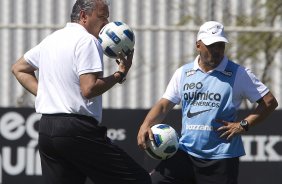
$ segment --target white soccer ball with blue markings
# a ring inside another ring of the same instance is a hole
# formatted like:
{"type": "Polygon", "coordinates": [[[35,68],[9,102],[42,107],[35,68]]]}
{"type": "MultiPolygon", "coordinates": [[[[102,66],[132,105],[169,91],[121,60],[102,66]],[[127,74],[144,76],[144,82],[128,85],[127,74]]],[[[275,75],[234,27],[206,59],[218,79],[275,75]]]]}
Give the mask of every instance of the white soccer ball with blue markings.
{"type": "Polygon", "coordinates": [[[99,35],[98,39],[103,49],[104,54],[111,58],[117,58],[119,52],[121,52],[126,56],[131,52],[132,52],[135,42],[135,38],[133,30],[126,24],[124,22],[118,21],[114,21],[116,22],[111,22],[107,24],[103,27],[99,33],[99,35]]]}
{"type": "Polygon", "coordinates": [[[179,138],[177,133],[174,128],[166,124],[157,124],[151,127],[154,137],[154,141],[147,140],[147,144],[148,146],[146,150],[145,150],[148,155],[154,159],[160,160],[164,160],[169,158],[174,155],[177,151],[179,146],[179,138]]]}

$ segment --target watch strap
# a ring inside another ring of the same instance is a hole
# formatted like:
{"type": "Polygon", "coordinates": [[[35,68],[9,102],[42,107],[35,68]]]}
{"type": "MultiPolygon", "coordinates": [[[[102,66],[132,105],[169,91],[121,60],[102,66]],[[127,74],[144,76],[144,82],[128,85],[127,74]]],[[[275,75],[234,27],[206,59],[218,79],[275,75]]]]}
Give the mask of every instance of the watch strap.
{"type": "Polygon", "coordinates": [[[121,84],[126,80],[126,76],[123,72],[119,71],[116,71],[114,74],[118,73],[120,75],[120,79],[119,79],[118,83],[121,84]]]}
{"type": "Polygon", "coordinates": [[[240,126],[246,131],[250,130],[249,129],[249,124],[247,120],[243,120],[240,122],[240,126]]]}

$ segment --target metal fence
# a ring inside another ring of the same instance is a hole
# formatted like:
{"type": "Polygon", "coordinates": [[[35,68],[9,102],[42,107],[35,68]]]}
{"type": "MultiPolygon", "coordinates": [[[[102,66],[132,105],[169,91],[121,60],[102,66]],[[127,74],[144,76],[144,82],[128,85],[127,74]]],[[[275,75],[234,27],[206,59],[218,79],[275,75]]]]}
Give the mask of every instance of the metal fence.
{"type": "MultiPolygon", "coordinates": [[[[255,74],[266,83],[281,103],[282,99],[281,66],[282,54],[282,0],[275,0],[191,0],[110,0],[110,21],[117,20],[122,20],[131,26],[135,32],[136,40],[134,62],[127,81],[123,86],[117,85],[103,95],[104,108],[150,108],[162,95],[172,75],[177,68],[191,60],[196,56],[195,45],[197,30],[202,23],[209,20],[215,20],[223,23],[230,41],[227,48],[227,54],[234,61],[252,69],[255,74]]],[[[34,98],[23,89],[11,74],[10,68],[13,63],[28,50],[40,42],[45,36],[62,27],[68,22],[70,13],[74,0],[0,0],[0,7],[0,107],[20,107],[33,106],[34,98]]],[[[110,75],[116,70],[117,66],[114,61],[105,56],[105,75],[110,75]]],[[[248,107],[249,103],[243,103],[242,108],[248,107]]]]}

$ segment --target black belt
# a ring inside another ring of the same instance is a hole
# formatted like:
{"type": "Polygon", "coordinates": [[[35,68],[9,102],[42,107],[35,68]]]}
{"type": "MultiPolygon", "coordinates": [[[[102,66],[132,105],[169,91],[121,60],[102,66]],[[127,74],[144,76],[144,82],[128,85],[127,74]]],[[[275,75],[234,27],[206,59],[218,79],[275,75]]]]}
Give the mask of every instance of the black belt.
{"type": "Polygon", "coordinates": [[[50,117],[71,117],[78,118],[84,120],[90,121],[96,124],[97,125],[100,123],[93,117],[79,114],[65,113],[56,113],[54,114],[42,114],[43,116],[50,117]]]}

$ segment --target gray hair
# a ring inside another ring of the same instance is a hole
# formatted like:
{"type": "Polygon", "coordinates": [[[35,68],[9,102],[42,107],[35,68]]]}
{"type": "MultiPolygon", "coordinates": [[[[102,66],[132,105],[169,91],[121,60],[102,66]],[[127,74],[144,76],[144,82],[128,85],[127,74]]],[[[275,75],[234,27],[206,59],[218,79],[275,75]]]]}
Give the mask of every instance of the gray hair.
{"type": "Polygon", "coordinates": [[[71,18],[71,22],[78,22],[80,19],[80,11],[84,11],[88,14],[91,14],[95,8],[97,3],[97,2],[101,2],[107,4],[107,0],[76,0],[75,4],[73,6],[70,18],[71,18]]]}

